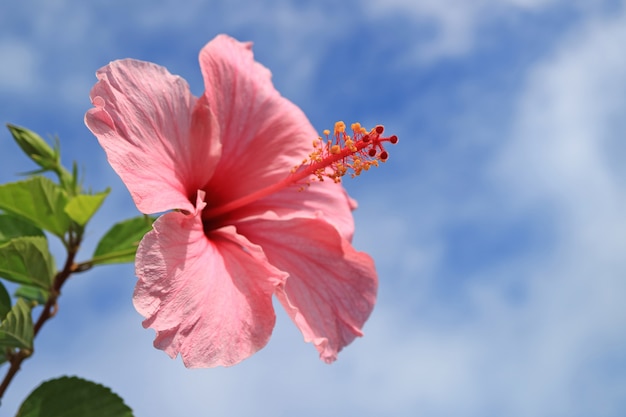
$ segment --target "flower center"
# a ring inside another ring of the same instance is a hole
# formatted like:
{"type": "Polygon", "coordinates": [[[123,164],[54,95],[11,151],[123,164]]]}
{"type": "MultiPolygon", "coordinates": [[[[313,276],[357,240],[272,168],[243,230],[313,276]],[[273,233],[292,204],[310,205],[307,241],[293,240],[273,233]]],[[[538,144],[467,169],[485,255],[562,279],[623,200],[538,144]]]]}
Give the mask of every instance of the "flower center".
{"type": "Polygon", "coordinates": [[[395,145],[398,141],[397,136],[383,137],[384,127],[379,125],[369,131],[357,123],[351,125],[353,136],[346,134],[346,127],[344,122],[340,121],[335,124],[334,133],[331,138],[329,129],[323,132],[326,139],[319,137],[313,141],[313,149],[308,158],[304,159],[300,165],[294,167],[286,178],[279,182],[248,195],[219,206],[208,208],[203,211],[202,216],[205,219],[213,218],[247,205],[257,200],[272,194],[288,186],[300,185],[304,191],[303,185],[308,186],[312,180],[324,181],[326,177],[337,183],[341,182],[341,178],[349,172],[353,178],[388,159],[389,155],[384,146],[385,141],[395,145]]]}

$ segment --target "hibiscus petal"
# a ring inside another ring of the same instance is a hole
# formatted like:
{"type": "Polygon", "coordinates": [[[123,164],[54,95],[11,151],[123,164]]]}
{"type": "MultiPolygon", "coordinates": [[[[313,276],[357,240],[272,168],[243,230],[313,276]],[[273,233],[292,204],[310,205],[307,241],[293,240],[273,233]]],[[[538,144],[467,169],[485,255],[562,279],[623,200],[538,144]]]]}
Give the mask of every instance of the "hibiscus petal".
{"type": "Polygon", "coordinates": [[[238,213],[241,218],[249,216],[264,216],[268,211],[277,215],[283,220],[299,217],[306,218],[316,218],[320,216],[326,221],[336,227],[343,238],[351,242],[354,234],[354,220],[351,212],[356,208],[356,202],[350,198],[342,185],[331,181],[318,182],[314,181],[303,189],[296,185],[288,187],[249,205],[246,210],[238,213]]]}
{"type": "Polygon", "coordinates": [[[254,60],[250,43],[241,43],[225,35],[220,35],[206,45],[200,53],[200,61],[205,83],[205,98],[218,119],[223,147],[223,156],[210,183],[205,189],[210,189],[212,195],[208,197],[216,202],[231,201],[277,182],[287,176],[291,168],[300,163],[310,153],[312,140],[318,136],[308,120],[300,109],[277,92],[272,83],[270,71],[254,60]]]}
{"type": "Polygon", "coordinates": [[[154,213],[176,208],[190,211],[193,207],[194,193],[210,179],[220,155],[219,128],[206,102],[193,97],[186,82],[180,77],[171,75],[165,68],[148,62],[127,59],[113,62],[97,71],[98,81],[91,91],[91,98],[95,108],[90,109],[85,116],[85,123],[98,139],[106,152],[109,162],[127,186],[139,210],[145,213],[154,213]]]}
{"type": "Polygon", "coordinates": [[[171,212],[160,217],[154,224],[154,229],[144,237],[138,250],[136,262],[136,272],[139,279],[134,296],[136,310],[145,317],[144,326],[154,328],[158,334],[153,344],[173,358],[180,353],[186,367],[197,367],[230,366],[242,361],[266,345],[273,329],[275,317],[271,298],[276,286],[284,281],[286,275],[268,264],[260,248],[236,233],[232,226],[211,232],[208,239],[204,232],[200,217],[171,212]]]}
{"type": "Polygon", "coordinates": [[[298,218],[289,220],[252,220],[238,224],[238,231],[262,247],[269,261],[278,268],[289,273],[286,283],[277,289],[277,297],[292,319],[302,332],[306,342],[313,342],[320,354],[320,358],[329,363],[335,360],[338,352],[356,337],[362,335],[361,329],[373,309],[377,290],[377,276],[372,259],[365,253],[356,251],[339,233],[333,226],[320,219],[306,219],[298,218]]]}

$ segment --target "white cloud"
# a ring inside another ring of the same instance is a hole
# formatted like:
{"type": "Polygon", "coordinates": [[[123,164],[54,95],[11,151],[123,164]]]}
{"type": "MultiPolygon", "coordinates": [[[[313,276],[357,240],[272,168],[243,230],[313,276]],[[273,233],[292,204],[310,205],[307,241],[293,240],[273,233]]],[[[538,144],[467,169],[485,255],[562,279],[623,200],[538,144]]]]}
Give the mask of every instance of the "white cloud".
{"type": "MultiPolygon", "coordinates": [[[[366,10],[372,20],[386,15],[397,19],[409,17],[414,21],[417,31],[420,35],[415,37],[413,50],[408,51],[406,63],[412,64],[416,61],[421,64],[428,63],[441,58],[466,54],[470,52],[475,45],[476,39],[480,28],[486,23],[500,19],[505,19],[520,12],[539,12],[558,3],[566,3],[561,0],[481,0],[475,1],[455,0],[383,0],[366,2],[366,10]]],[[[596,2],[592,5],[577,1],[567,2],[570,6],[583,8],[589,12],[602,7],[601,2],[596,2]]]]}
{"type": "Polygon", "coordinates": [[[618,295],[626,292],[623,276],[626,271],[626,175],[623,166],[611,162],[613,152],[619,150],[626,130],[622,121],[626,100],[626,59],[621,51],[626,38],[626,15],[593,21],[565,40],[554,57],[540,65],[530,76],[513,135],[494,171],[494,177],[514,211],[539,210],[554,229],[552,250],[530,265],[528,304],[521,314],[507,315],[513,325],[525,325],[524,333],[507,340],[520,342],[511,347],[519,363],[510,365],[511,374],[517,376],[518,385],[503,384],[518,415],[588,415],[596,404],[615,404],[619,394],[611,390],[616,381],[585,380],[585,375],[598,376],[597,372],[610,374],[609,370],[597,370],[616,344],[623,347],[626,341],[618,332],[626,323],[626,310],[618,295]],[[606,388],[589,392],[599,382],[606,388]]]}
{"type": "MultiPolygon", "coordinates": [[[[359,379],[385,381],[391,392],[380,392],[378,405],[389,403],[427,415],[585,416],[590,415],[620,415],[619,406],[626,383],[623,370],[609,369],[616,356],[624,358],[626,311],[622,300],[626,287],[626,171],[623,164],[626,102],[626,57],[621,51],[626,39],[626,15],[592,19],[559,42],[556,53],[538,64],[530,73],[509,138],[500,142],[501,152],[486,173],[498,191],[479,190],[484,206],[490,204],[504,210],[500,213],[475,210],[459,215],[466,207],[437,205],[443,193],[437,180],[428,176],[420,181],[420,211],[396,210],[392,191],[362,201],[359,226],[366,228],[376,227],[372,237],[357,233],[357,241],[384,261],[383,278],[397,283],[406,278],[422,281],[410,290],[426,291],[412,296],[421,309],[417,318],[407,319],[402,306],[383,306],[376,310],[368,335],[376,344],[365,355],[386,360],[369,365],[359,379]],[[465,221],[482,221],[485,215],[495,215],[490,227],[496,227],[502,219],[530,216],[538,224],[545,224],[545,253],[519,254],[505,264],[492,264],[460,280],[462,307],[438,297],[426,278],[429,271],[437,273],[437,264],[453,261],[445,257],[444,229],[461,216],[465,221]],[[393,260],[402,262],[413,247],[431,266],[413,273],[390,266],[393,260]],[[512,301],[507,293],[513,283],[521,290],[520,299],[512,301]],[[421,189],[429,181],[432,185],[430,192],[421,189]],[[423,207],[441,208],[431,212],[423,207]]],[[[397,180],[416,193],[412,179],[397,180]]]]}
{"type": "Polygon", "coordinates": [[[584,227],[586,223],[580,220],[607,223],[616,218],[624,203],[624,183],[626,172],[622,164],[615,163],[615,152],[624,151],[621,147],[624,126],[622,114],[626,101],[626,57],[621,52],[622,42],[626,41],[625,17],[597,20],[568,40],[553,61],[536,69],[529,80],[529,91],[522,99],[519,118],[514,139],[509,145],[496,173],[516,185],[518,200],[532,201],[539,199],[555,203],[567,218],[561,220],[584,227]]]}
{"type": "Polygon", "coordinates": [[[0,41],[0,56],[2,60],[2,64],[0,64],[0,92],[13,92],[33,91],[37,88],[39,79],[36,74],[36,69],[38,65],[38,60],[37,55],[30,44],[16,39],[4,39],[0,41]]]}
{"type": "Polygon", "coordinates": [[[394,15],[398,14],[402,15],[406,13],[414,19],[417,24],[429,29],[427,39],[420,41],[414,52],[418,54],[420,61],[429,61],[444,56],[461,54],[468,51],[473,41],[472,36],[484,1],[470,2],[458,0],[439,1],[435,0],[421,1],[393,0],[391,1],[383,1],[369,2],[369,11],[372,16],[376,16],[388,14],[394,15]]]}

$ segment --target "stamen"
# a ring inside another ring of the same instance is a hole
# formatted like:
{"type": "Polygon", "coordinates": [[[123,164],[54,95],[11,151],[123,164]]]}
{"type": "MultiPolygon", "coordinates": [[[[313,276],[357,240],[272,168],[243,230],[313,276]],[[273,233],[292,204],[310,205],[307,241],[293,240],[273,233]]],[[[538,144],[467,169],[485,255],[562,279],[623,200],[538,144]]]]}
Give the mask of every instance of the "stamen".
{"type": "Polygon", "coordinates": [[[327,177],[337,183],[341,182],[341,178],[351,171],[351,177],[355,177],[368,170],[372,167],[377,167],[380,162],[386,162],[390,156],[383,146],[385,142],[393,144],[398,142],[397,136],[383,137],[384,127],[379,125],[369,131],[356,122],[351,125],[353,136],[346,134],[346,125],[341,120],[334,125],[334,137],[330,138],[330,131],[327,129],[323,131],[325,138],[319,137],[312,143],[313,151],[299,165],[292,168],[288,176],[281,181],[251,194],[217,207],[208,207],[203,210],[202,217],[208,219],[224,214],[249,204],[289,186],[300,185],[304,191],[303,184],[307,185],[314,180],[323,181],[327,177]]]}
{"type": "Polygon", "coordinates": [[[378,166],[379,161],[384,163],[389,156],[382,143],[387,142],[394,144],[398,142],[397,136],[383,137],[384,128],[381,124],[369,131],[357,123],[350,124],[354,135],[350,136],[346,132],[346,125],[341,120],[334,125],[334,138],[330,138],[330,130],[324,130],[325,141],[320,137],[314,144],[314,148],[308,159],[292,170],[292,175],[302,176],[303,180],[308,176],[321,181],[325,178],[329,178],[336,182],[340,182],[342,177],[351,170],[351,177],[356,177],[373,166],[378,166]]]}

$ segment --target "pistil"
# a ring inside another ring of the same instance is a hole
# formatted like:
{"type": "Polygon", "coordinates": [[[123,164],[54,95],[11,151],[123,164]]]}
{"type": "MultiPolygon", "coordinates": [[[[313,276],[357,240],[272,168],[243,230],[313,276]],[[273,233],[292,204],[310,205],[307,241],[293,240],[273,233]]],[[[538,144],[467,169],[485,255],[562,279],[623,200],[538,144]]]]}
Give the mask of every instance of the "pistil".
{"type": "Polygon", "coordinates": [[[329,130],[324,130],[325,140],[320,137],[313,141],[313,150],[301,164],[293,168],[290,174],[281,181],[248,195],[229,202],[223,205],[205,209],[202,214],[203,219],[210,219],[242,207],[290,186],[297,185],[310,185],[311,181],[324,181],[326,177],[337,183],[341,182],[341,178],[349,172],[353,178],[388,159],[389,155],[384,146],[385,141],[395,145],[398,141],[397,136],[383,137],[384,127],[380,124],[369,132],[358,123],[351,124],[353,135],[348,135],[345,131],[345,124],[341,122],[336,122],[333,136],[331,139],[329,130]]]}

